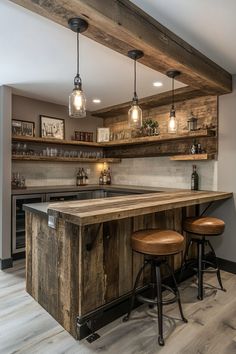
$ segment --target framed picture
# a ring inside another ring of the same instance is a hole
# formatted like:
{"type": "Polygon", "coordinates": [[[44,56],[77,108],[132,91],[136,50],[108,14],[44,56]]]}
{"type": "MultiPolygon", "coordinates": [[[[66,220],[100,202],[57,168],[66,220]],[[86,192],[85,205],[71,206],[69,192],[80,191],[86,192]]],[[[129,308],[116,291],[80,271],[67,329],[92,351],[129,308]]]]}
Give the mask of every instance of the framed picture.
{"type": "Polygon", "coordinates": [[[35,124],[34,122],[19,120],[12,119],[12,135],[15,136],[23,136],[34,137],[35,135],[35,124]]]}
{"type": "Polygon", "coordinates": [[[64,119],[57,118],[48,116],[40,115],[40,136],[44,138],[52,138],[59,139],[63,140],[65,137],[65,124],[64,119]]]}
{"type": "Polygon", "coordinates": [[[108,128],[97,128],[97,142],[109,142],[110,134],[110,129],[108,128]]]}

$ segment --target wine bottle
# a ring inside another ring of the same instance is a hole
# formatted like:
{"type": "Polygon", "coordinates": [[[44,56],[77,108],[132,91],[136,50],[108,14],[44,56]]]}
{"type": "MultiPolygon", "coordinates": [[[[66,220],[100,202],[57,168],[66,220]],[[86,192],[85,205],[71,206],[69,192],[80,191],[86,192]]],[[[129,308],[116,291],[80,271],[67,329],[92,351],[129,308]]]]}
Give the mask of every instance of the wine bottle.
{"type": "Polygon", "coordinates": [[[111,173],[110,166],[107,171],[107,184],[110,185],[111,183],[111,173]]]}
{"type": "Polygon", "coordinates": [[[199,188],[199,177],[197,172],[196,171],[196,165],[193,165],[193,171],[191,177],[191,190],[198,190],[199,188]]]}
{"type": "Polygon", "coordinates": [[[103,173],[101,170],[101,173],[99,177],[99,185],[102,185],[103,183],[103,173]]]}
{"type": "Polygon", "coordinates": [[[103,175],[103,184],[106,185],[107,183],[107,172],[104,168],[103,175]]]}
{"type": "Polygon", "coordinates": [[[79,167],[79,170],[76,176],[76,185],[79,186],[80,184],[80,180],[81,170],[79,167]]]}

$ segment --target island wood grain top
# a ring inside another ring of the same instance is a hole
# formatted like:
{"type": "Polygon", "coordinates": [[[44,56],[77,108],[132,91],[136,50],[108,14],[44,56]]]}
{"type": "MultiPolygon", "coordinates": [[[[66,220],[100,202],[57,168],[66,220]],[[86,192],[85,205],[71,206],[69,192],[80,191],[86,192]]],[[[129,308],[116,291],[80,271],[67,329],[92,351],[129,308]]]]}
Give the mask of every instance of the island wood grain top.
{"type": "Polygon", "coordinates": [[[188,206],[226,199],[232,197],[232,193],[223,192],[201,191],[188,191],[184,190],[182,191],[154,193],[139,195],[133,195],[109,198],[80,201],[72,201],[49,204],[48,209],[48,214],[72,223],[80,225],[86,225],[93,224],[130,217],[141,215],[188,206]]]}

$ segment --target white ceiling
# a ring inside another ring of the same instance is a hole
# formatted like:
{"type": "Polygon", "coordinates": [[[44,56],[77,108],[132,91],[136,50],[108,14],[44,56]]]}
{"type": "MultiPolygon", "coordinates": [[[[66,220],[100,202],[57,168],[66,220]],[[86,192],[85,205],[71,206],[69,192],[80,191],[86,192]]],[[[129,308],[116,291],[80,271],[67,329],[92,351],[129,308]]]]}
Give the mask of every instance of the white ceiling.
{"type": "MultiPolygon", "coordinates": [[[[8,85],[14,88],[20,94],[67,105],[68,96],[72,89],[76,68],[76,35],[71,31],[6,0],[0,0],[0,85],[8,85]]],[[[137,5],[167,27],[221,66],[233,74],[236,74],[236,41],[232,39],[236,31],[236,22],[234,18],[236,11],[236,0],[220,0],[131,0],[137,5]]],[[[111,50],[81,35],[81,74],[89,110],[94,110],[127,101],[132,98],[133,82],[133,64],[130,59],[111,50]],[[93,98],[99,98],[103,101],[99,105],[92,103],[93,98]]],[[[140,64],[138,64],[138,92],[139,98],[170,90],[170,83],[169,78],[140,64]],[[163,86],[158,88],[151,86],[154,81],[163,81],[163,86]]],[[[177,83],[176,88],[184,85],[177,83]]]]}
{"type": "MultiPolygon", "coordinates": [[[[19,94],[44,100],[67,105],[69,94],[73,88],[73,81],[76,70],[76,34],[70,30],[50,21],[6,0],[0,0],[0,85],[8,85],[16,89],[19,94]]],[[[81,73],[83,85],[87,100],[87,106],[90,111],[131,100],[133,88],[133,63],[130,59],[111,50],[81,35],[81,73]],[[95,98],[101,98],[101,104],[95,104],[91,101],[95,98]]],[[[139,98],[170,90],[171,83],[169,78],[141,64],[138,64],[138,94],[139,98]],[[163,82],[163,87],[153,87],[154,80],[163,82]]],[[[176,82],[176,87],[185,86],[176,82]]]]}
{"type": "Polygon", "coordinates": [[[172,31],[232,74],[236,74],[236,41],[234,37],[236,32],[236,0],[131,0],[131,1],[172,31]]]}

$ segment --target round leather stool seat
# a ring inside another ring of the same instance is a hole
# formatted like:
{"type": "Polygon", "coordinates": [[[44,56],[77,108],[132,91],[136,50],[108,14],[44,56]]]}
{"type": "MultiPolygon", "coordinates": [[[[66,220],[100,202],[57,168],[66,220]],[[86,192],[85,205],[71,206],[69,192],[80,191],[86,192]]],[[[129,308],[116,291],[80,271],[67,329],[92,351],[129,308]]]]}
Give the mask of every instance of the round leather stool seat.
{"type": "Polygon", "coordinates": [[[170,230],[148,229],[150,230],[144,230],[135,232],[132,234],[131,241],[133,250],[145,254],[160,256],[175,254],[181,252],[183,249],[184,242],[184,238],[180,233],[170,230]]]}
{"type": "Polygon", "coordinates": [[[208,217],[190,218],[186,218],[184,222],[184,227],[183,227],[185,231],[196,234],[209,236],[212,235],[218,235],[224,232],[225,224],[223,220],[216,218],[206,216],[208,217]]]}

